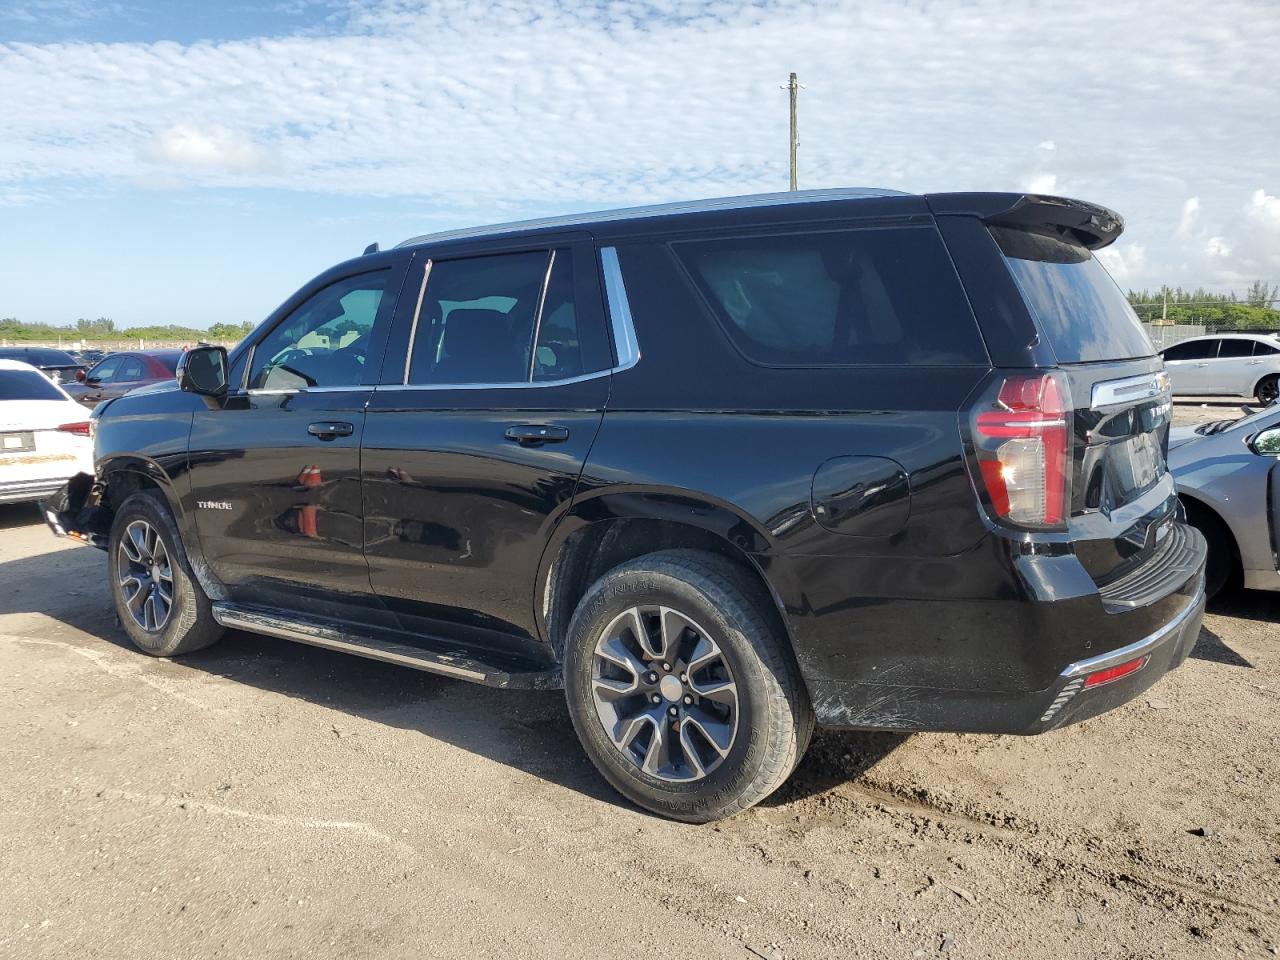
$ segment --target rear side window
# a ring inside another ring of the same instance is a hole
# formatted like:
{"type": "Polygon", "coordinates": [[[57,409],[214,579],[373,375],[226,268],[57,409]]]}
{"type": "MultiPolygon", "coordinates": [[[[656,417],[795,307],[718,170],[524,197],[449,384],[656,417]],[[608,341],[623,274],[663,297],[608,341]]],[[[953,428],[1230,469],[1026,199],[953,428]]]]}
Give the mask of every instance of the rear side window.
{"type": "Polygon", "coordinates": [[[1261,341],[1253,341],[1253,356],[1273,356],[1280,352],[1280,348],[1265,343],[1261,341]]]}
{"type": "Polygon", "coordinates": [[[819,366],[836,365],[984,365],[989,362],[979,331],[940,236],[933,227],[868,229],[679,242],[673,248],[720,319],[727,334],[750,360],[767,365],[819,366]]]}
{"type": "Polygon", "coordinates": [[[414,385],[497,385],[519,383],[547,383],[582,376],[608,367],[608,348],[603,329],[581,310],[572,248],[548,250],[432,262],[415,328],[407,382],[414,385]]]}
{"type": "Polygon", "coordinates": [[[1062,238],[1021,229],[994,227],[990,230],[1006,260],[1029,309],[1061,362],[1090,362],[1152,356],[1156,351],[1130,304],[1110,276],[1086,247],[1062,238]]]}
{"type": "Polygon", "coordinates": [[[1252,356],[1253,341],[1242,338],[1228,338],[1221,341],[1217,358],[1242,358],[1252,356]]]}
{"type": "Polygon", "coordinates": [[[0,370],[0,401],[9,400],[65,400],[65,396],[43,375],[37,372],[22,370],[0,370]]]}

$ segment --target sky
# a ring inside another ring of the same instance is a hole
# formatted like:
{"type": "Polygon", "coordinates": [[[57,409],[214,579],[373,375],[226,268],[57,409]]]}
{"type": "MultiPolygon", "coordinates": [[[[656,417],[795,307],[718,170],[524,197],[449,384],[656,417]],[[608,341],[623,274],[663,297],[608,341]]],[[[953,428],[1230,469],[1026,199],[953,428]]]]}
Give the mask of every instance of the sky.
{"type": "Polygon", "coordinates": [[[384,247],[431,230],[635,204],[786,189],[788,172],[787,73],[800,74],[800,186],[881,186],[910,191],[1021,190],[1077,197],[1118,209],[1128,229],[1104,259],[1122,287],[1197,286],[1241,291],[1255,278],[1280,284],[1280,4],[1273,0],[1052,0],[797,0],[685,3],[668,0],[283,0],[279,2],[0,0],[0,317],[59,323],[107,315],[120,326],[258,321],[310,277],[378,240],[384,247]]]}

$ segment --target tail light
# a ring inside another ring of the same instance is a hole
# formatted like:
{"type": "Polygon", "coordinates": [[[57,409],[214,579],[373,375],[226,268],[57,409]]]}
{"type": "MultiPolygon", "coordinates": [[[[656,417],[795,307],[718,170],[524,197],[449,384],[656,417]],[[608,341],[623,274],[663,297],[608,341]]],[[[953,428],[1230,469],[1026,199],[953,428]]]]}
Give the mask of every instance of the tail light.
{"type": "Polygon", "coordinates": [[[1068,518],[1071,457],[1071,404],[1067,382],[1059,374],[1010,375],[1003,380],[995,397],[979,406],[973,417],[972,434],[981,477],[995,518],[1019,526],[1039,529],[1064,527],[1068,518]]]}
{"type": "Polygon", "coordinates": [[[90,421],[82,421],[63,424],[58,427],[58,431],[72,434],[77,436],[90,437],[90,421]]]}

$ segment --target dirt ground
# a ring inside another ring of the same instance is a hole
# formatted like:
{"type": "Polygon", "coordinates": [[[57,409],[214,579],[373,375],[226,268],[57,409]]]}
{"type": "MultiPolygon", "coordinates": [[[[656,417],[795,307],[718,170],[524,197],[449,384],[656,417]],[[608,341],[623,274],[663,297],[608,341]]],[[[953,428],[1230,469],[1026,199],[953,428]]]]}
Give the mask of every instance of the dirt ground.
{"type": "Polygon", "coordinates": [[[578,749],[560,694],[501,692],[276,640],[232,632],[217,646],[181,661],[156,661],[132,652],[110,614],[103,553],[52,539],[31,507],[7,507],[0,517],[0,957],[557,957],[1095,957],[1272,956],[1280,946],[1280,595],[1245,594],[1211,610],[1193,657],[1139,700],[1109,715],[1042,737],[822,734],[782,793],[735,820],[708,827],[677,826],[628,807],[606,788],[578,749]]]}

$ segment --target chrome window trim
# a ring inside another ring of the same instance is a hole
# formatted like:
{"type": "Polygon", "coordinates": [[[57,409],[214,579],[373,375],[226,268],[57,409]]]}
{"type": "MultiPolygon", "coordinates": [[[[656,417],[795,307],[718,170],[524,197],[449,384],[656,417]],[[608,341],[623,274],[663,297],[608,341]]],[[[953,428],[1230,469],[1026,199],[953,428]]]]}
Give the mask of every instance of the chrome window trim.
{"type": "Polygon", "coordinates": [[[603,370],[568,378],[544,381],[516,381],[489,383],[413,384],[380,384],[374,387],[375,391],[387,392],[400,391],[503,389],[522,389],[552,387],[583,382],[610,376],[618,368],[609,368],[603,370]]]}
{"type": "Polygon", "coordinates": [[[640,350],[616,248],[608,245],[599,250],[605,285],[606,295],[616,354],[615,371],[627,370],[640,360],[640,350]]]}
{"type": "Polygon", "coordinates": [[[530,355],[527,373],[527,381],[533,381],[537,347],[547,294],[556,256],[556,251],[553,247],[549,252],[548,261],[535,313],[533,332],[530,347],[530,355]]]}
{"type": "Polygon", "coordinates": [[[287,395],[303,393],[333,393],[367,391],[374,389],[374,385],[368,384],[361,385],[323,386],[292,388],[253,388],[243,391],[243,395],[254,396],[268,396],[287,395]]]}
{"type": "Polygon", "coordinates": [[[433,263],[432,259],[428,258],[425,262],[423,275],[417,299],[405,358],[402,383],[408,384],[420,317],[421,309],[433,263]]]}

